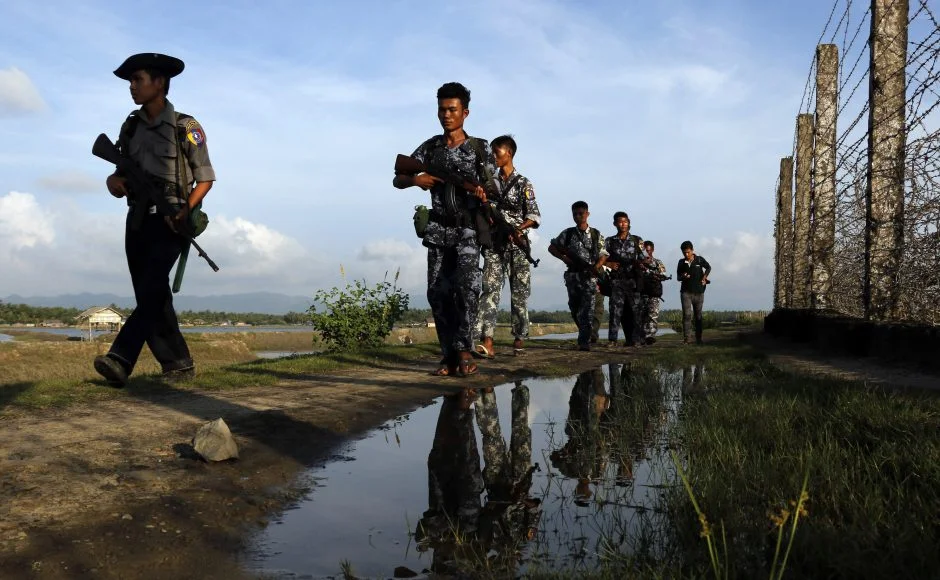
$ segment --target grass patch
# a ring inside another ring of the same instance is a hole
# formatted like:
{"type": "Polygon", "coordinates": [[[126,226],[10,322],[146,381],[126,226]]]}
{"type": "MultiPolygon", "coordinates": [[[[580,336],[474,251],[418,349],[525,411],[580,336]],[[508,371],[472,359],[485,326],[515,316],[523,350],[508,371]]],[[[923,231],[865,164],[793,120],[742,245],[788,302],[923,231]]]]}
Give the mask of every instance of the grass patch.
{"type": "MultiPolygon", "coordinates": [[[[940,565],[940,449],[940,393],[876,389],[857,382],[788,373],[772,365],[762,354],[727,337],[701,347],[663,351],[641,364],[704,365],[700,383],[685,391],[680,418],[673,436],[692,489],[713,528],[723,524],[726,532],[729,577],[767,577],[773,564],[779,529],[773,522],[799,496],[804,476],[808,471],[809,517],[800,521],[787,566],[787,577],[841,578],[930,577],[940,565]]],[[[676,487],[667,506],[673,523],[674,539],[691,570],[710,570],[711,566],[694,507],[684,490],[676,487]]]]}
{"type": "MultiPolygon", "coordinates": [[[[271,385],[282,380],[306,378],[316,374],[352,367],[407,362],[422,359],[437,352],[437,343],[406,346],[391,346],[354,353],[327,353],[297,356],[273,360],[257,359],[254,352],[258,350],[307,350],[311,349],[312,333],[214,333],[186,334],[187,341],[198,366],[199,375],[194,381],[173,385],[174,389],[220,390],[271,385]]],[[[110,344],[104,342],[52,341],[17,341],[0,344],[0,407],[40,408],[65,406],[70,404],[167,391],[167,387],[159,379],[161,368],[145,348],[132,378],[124,390],[108,388],[93,369],[92,362],[95,356],[106,353],[110,344]]]]}

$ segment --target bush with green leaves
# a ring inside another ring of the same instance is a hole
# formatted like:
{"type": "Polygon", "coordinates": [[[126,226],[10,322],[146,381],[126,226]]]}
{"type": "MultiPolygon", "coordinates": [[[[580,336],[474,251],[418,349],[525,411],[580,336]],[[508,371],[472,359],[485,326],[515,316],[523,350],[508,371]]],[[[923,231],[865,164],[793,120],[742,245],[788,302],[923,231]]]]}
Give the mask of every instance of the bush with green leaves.
{"type": "Polygon", "coordinates": [[[370,287],[365,280],[355,280],[344,287],[317,291],[314,296],[314,304],[308,309],[314,329],[319,332],[320,338],[330,351],[350,351],[380,346],[391,332],[394,325],[408,309],[409,295],[397,287],[398,272],[391,283],[386,279],[370,287]]]}

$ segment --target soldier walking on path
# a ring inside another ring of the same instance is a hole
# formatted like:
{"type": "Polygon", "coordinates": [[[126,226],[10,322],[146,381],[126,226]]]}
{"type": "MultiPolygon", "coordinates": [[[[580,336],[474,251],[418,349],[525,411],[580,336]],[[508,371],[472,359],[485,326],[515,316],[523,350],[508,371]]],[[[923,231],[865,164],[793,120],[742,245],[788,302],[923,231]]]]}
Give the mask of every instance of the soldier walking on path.
{"type": "Polygon", "coordinates": [[[638,236],[630,234],[630,221],[627,212],[619,211],[614,214],[613,224],[618,233],[605,239],[605,247],[609,254],[606,264],[610,269],[611,291],[610,295],[608,339],[610,345],[614,345],[617,341],[620,328],[623,327],[625,345],[629,347],[636,346],[637,313],[639,308],[636,281],[637,267],[642,255],[642,241],[638,236]]]}
{"type": "Polygon", "coordinates": [[[564,262],[568,268],[564,275],[564,279],[568,295],[568,303],[571,314],[578,328],[578,350],[590,351],[590,341],[592,326],[591,318],[597,292],[597,276],[605,264],[608,254],[605,248],[604,239],[596,228],[590,227],[587,220],[590,214],[588,204],[583,201],[576,201],[572,206],[572,217],[576,225],[563,230],[550,244],[549,251],[552,255],[564,262]]]}
{"type": "MultiPolygon", "coordinates": [[[[513,350],[516,355],[522,354],[524,346],[523,340],[529,336],[529,320],[527,302],[531,292],[531,267],[522,249],[510,239],[493,239],[493,249],[484,249],[483,290],[474,335],[482,340],[475,348],[480,355],[490,359],[494,354],[493,343],[500,293],[508,275],[509,280],[512,333],[514,337],[513,350]]],[[[499,171],[500,197],[494,206],[515,229],[513,236],[525,237],[528,229],[538,227],[541,219],[532,182],[515,169],[514,158],[518,145],[510,135],[504,135],[494,139],[491,145],[499,171]]]]}
{"type": "MultiPolygon", "coordinates": [[[[397,174],[392,183],[398,190],[416,186],[431,192],[431,212],[423,242],[428,249],[427,298],[434,318],[442,355],[439,367],[433,374],[437,376],[470,376],[479,370],[471,357],[473,342],[472,332],[481,290],[481,273],[479,268],[480,246],[477,238],[476,213],[487,197],[482,186],[469,192],[428,173],[413,175],[397,174]]],[[[464,123],[469,114],[470,91],[460,83],[449,82],[437,90],[438,118],[444,132],[428,139],[415,150],[412,157],[426,166],[437,166],[485,185],[488,175],[495,175],[495,161],[487,141],[469,136],[464,130],[464,123]]]]}
{"type": "Polygon", "coordinates": [[[94,358],[94,368],[113,386],[123,386],[132,372],[145,342],[162,367],[164,378],[171,380],[191,378],[196,373],[189,349],[180,331],[169,284],[169,273],[188,241],[177,233],[190,227],[190,212],[200,204],[215,180],[215,173],[210,163],[205,132],[199,123],[191,117],[177,112],[167,97],[171,78],[183,72],[184,64],[180,59],[156,53],[132,55],[114,72],[116,76],[129,82],[131,97],[141,108],[131,113],[121,128],[117,145],[122,155],[139,164],[177,212],[173,217],[160,215],[156,206],[149,206],[139,228],[132,227],[131,217],[135,203],[129,194],[125,176],[119,170],[107,178],[106,187],[114,197],[127,197],[130,209],[125,234],[125,251],[135,295],[136,307],[118,334],[108,353],[94,358]]]}
{"type": "Polygon", "coordinates": [[[663,282],[671,277],[665,275],[666,269],[664,263],[653,255],[655,246],[651,240],[645,240],[642,245],[646,254],[640,265],[641,273],[641,284],[640,291],[641,297],[642,329],[644,343],[650,345],[655,343],[658,329],[658,319],[663,293],[663,282]]]}

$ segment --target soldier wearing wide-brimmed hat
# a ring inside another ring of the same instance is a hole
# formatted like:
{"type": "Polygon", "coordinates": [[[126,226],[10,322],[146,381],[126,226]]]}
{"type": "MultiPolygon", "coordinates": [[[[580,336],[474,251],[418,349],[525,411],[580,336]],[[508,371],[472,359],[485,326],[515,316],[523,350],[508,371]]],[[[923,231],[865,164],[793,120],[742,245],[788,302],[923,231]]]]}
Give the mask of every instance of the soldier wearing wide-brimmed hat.
{"type": "MultiPolygon", "coordinates": [[[[173,217],[162,216],[152,207],[147,208],[146,216],[139,228],[126,227],[125,249],[137,304],[106,355],[95,357],[94,368],[113,386],[123,386],[133,370],[144,344],[148,345],[168,379],[189,378],[194,375],[194,364],[187,345],[181,333],[172,302],[169,274],[178,258],[188,249],[188,241],[175,232],[190,221],[190,212],[199,205],[216,178],[209,159],[205,130],[192,116],[178,113],[167,98],[171,78],[183,72],[184,62],[177,58],[157,53],[141,53],[129,57],[113,72],[117,77],[129,81],[131,96],[140,108],[132,112],[121,127],[117,145],[123,155],[135,161],[165,193],[169,202],[179,210],[173,217]]],[[[107,188],[114,197],[128,197],[126,180],[119,170],[107,178],[107,188]]],[[[135,203],[129,198],[128,205],[135,203]]]]}

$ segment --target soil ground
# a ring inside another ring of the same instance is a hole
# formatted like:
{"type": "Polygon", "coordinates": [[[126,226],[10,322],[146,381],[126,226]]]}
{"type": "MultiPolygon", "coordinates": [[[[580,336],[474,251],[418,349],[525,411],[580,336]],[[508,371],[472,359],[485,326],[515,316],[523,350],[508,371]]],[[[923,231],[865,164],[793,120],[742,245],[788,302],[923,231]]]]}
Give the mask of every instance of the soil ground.
{"type": "MultiPolygon", "coordinates": [[[[681,346],[675,339],[636,352],[617,350],[572,351],[570,345],[531,341],[524,357],[512,357],[510,349],[498,348],[496,360],[481,361],[479,374],[467,379],[430,377],[435,359],[379,365],[295,380],[285,378],[274,387],[240,389],[226,392],[178,391],[169,386],[164,393],[38,412],[0,410],[0,578],[149,578],[198,579],[247,577],[238,559],[248,539],[308,491],[301,476],[307,468],[325,463],[348,442],[395,417],[425,405],[438,396],[470,385],[477,388],[544,374],[577,373],[605,363],[681,346]],[[193,458],[188,442],[203,422],[223,417],[238,440],[241,459],[209,465],[193,458]]],[[[940,379],[848,360],[825,359],[753,333],[745,333],[748,342],[767,352],[775,363],[803,371],[905,386],[937,387],[940,379]]],[[[734,334],[726,331],[719,340],[736,340],[734,334]]]]}

